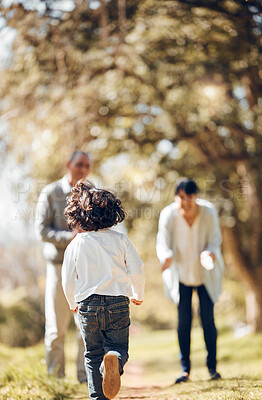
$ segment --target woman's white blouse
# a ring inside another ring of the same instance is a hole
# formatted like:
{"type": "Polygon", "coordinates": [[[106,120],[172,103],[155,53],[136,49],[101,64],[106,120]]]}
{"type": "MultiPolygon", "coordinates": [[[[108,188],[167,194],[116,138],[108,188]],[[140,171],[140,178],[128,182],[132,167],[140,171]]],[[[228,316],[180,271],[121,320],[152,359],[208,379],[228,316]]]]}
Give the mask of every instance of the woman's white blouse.
{"type": "Polygon", "coordinates": [[[164,208],[160,214],[156,247],[157,255],[162,265],[166,258],[172,258],[173,262],[170,268],[163,272],[163,278],[165,290],[168,297],[176,303],[179,303],[179,282],[189,286],[196,286],[204,284],[213,302],[217,301],[222,289],[222,280],[224,265],[220,247],[221,247],[221,235],[217,210],[213,204],[206,200],[198,199],[196,201],[200,208],[199,213],[191,228],[187,223],[179,211],[179,205],[176,201],[164,208]],[[212,271],[208,271],[201,266],[200,259],[200,255],[203,250],[207,250],[215,254],[215,267],[212,271]]]}
{"type": "Polygon", "coordinates": [[[203,268],[200,262],[200,255],[198,245],[198,237],[200,233],[199,230],[202,228],[199,225],[200,214],[202,213],[202,207],[200,207],[199,212],[191,227],[180,213],[177,214],[177,223],[174,224],[175,235],[176,239],[176,265],[179,270],[179,277],[180,282],[188,286],[199,286],[203,284],[203,268]]]}
{"type": "Polygon", "coordinates": [[[70,242],[65,251],[62,269],[62,284],[64,292],[71,309],[77,308],[77,302],[81,301],[93,294],[108,295],[114,296],[122,295],[139,300],[143,300],[145,280],[144,274],[143,263],[130,240],[126,235],[111,228],[100,230],[80,233],[70,242]]]}

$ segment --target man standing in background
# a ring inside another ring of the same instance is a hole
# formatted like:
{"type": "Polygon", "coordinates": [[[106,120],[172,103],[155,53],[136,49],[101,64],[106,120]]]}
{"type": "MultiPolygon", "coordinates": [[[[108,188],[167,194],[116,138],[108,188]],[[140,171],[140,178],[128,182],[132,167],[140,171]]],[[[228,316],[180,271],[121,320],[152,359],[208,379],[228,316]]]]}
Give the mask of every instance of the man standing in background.
{"type": "MultiPolygon", "coordinates": [[[[45,243],[43,253],[47,263],[46,279],[45,302],[45,342],[48,374],[56,373],[58,377],[65,377],[64,345],[65,336],[70,320],[71,313],[64,295],[61,282],[61,268],[65,250],[69,242],[82,230],[78,229],[70,231],[67,226],[64,214],[64,210],[66,206],[66,198],[77,181],[86,179],[90,172],[91,166],[91,160],[90,155],[82,151],[77,151],[72,154],[70,159],[67,163],[67,174],[61,179],[46,186],[41,192],[37,203],[36,214],[35,229],[37,237],[45,243]]],[[[78,315],[74,314],[76,324],[78,331],[77,377],[80,383],[87,381],[84,363],[84,344],[79,330],[78,315]]]]}
{"type": "Polygon", "coordinates": [[[199,298],[200,314],[207,351],[207,365],[211,380],[222,378],[216,368],[216,351],[217,333],[214,321],[214,305],[221,293],[224,264],[220,249],[221,243],[221,236],[217,211],[213,204],[205,200],[197,198],[198,188],[194,181],[183,177],[177,184],[175,190],[175,201],[163,209],[160,215],[156,249],[158,257],[162,265],[163,279],[166,293],[173,302],[178,305],[178,336],[181,358],[182,375],[176,379],[176,383],[188,382],[191,367],[190,360],[190,341],[192,318],[192,294],[195,289],[199,298]]]}

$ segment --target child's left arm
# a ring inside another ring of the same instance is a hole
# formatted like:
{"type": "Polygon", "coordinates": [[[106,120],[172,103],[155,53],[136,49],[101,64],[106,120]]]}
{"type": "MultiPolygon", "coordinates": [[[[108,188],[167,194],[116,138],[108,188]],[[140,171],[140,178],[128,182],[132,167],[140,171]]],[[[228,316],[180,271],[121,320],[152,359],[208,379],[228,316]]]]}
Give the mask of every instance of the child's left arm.
{"type": "Polygon", "coordinates": [[[131,282],[133,294],[133,299],[131,300],[134,304],[139,305],[142,303],[144,296],[145,279],[144,270],[143,266],[144,266],[143,262],[139,256],[130,239],[126,236],[125,240],[126,246],[125,257],[125,261],[127,269],[128,274],[131,282]]]}
{"type": "Polygon", "coordinates": [[[65,296],[67,300],[72,311],[77,311],[77,303],[76,305],[74,294],[75,280],[77,276],[76,267],[76,260],[77,262],[76,255],[76,244],[74,239],[67,247],[64,254],[64,258],[62,266],[62,285],[65,296]]]}

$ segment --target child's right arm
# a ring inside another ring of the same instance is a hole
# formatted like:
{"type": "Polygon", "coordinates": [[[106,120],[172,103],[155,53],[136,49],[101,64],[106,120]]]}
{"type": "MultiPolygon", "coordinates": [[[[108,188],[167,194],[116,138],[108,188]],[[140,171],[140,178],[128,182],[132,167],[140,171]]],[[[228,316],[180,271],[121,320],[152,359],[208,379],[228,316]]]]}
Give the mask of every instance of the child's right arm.
{"type": "Polygon", "coordinates": [[[73,311],[77,309],[77,303],[76,305],[74,294],[75,280],[77,277],[76,267],[78,243],[75,242],[76,238],[74,241],[70,242],[66,249],[64,254],[64,258],[62,266],[62,286],[67,300],[69,304],[71,310],[73,311]]]}
{"type": "Polygon", "coordinates": [[[129,238],[125,235],[125,246],[126,244],[125,253],[125,261],[127,269],[128,274],[131,282],[133,294],[133,299],[130,300],[135,304],[140,305],[144,298],[145,277],[144,273],[143,262],[139,256],[137,252],[129,238]]]}

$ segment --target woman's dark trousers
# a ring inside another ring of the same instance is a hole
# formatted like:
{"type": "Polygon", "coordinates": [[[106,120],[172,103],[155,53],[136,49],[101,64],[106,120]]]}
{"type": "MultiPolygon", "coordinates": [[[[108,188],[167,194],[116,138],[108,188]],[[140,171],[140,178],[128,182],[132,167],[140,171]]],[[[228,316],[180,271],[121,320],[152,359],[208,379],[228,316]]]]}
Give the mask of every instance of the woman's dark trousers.
{"type": "Polygon", "coordinates": [[[200,316],[202,324],[207,352],[207,358],[206,362],[208,368],[211,373],[216,371],[216,351],[217,333],[214,321],[214,305],[208,294],[204,285],[199,286],[195,288],[191,286],[187,286],[179,282],[180,301],[178,307],[178,335],[181,357],[181,365],[184,372],[190,373],[190,351],[192,316],[192,297],[193,289],[196,289],[199,297],[200,312],[200,316]]]}

